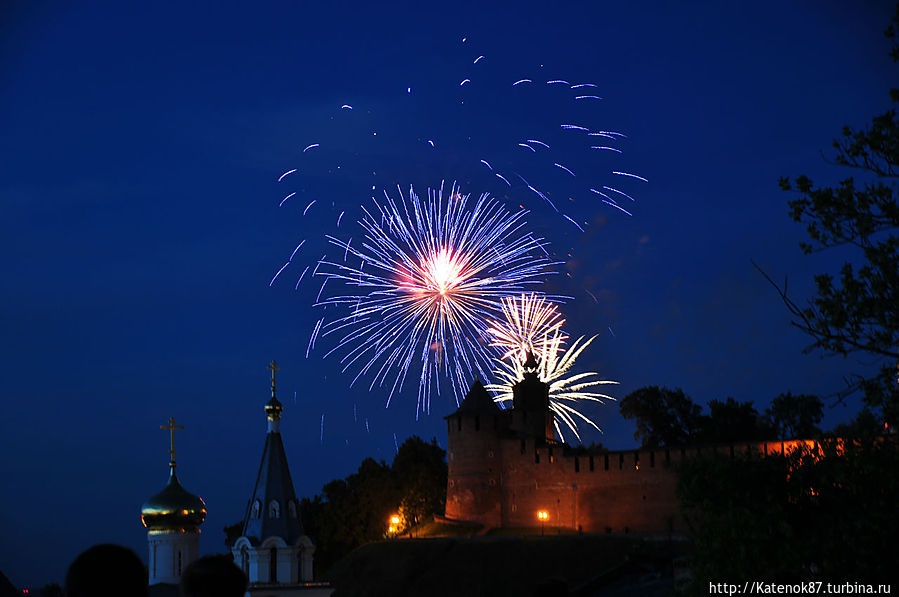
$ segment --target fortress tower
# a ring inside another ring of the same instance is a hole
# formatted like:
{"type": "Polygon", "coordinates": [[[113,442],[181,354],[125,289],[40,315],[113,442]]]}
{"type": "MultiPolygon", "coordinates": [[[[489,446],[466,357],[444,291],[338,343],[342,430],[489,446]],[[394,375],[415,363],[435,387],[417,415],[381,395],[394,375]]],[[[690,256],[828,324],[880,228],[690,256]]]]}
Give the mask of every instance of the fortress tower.
{"type": "Polygon", "coordinates": [[[476,519],[490,526],[501,526],[501,467],[499,435],[509,427],[508,412],[501,410],[490,396],[480,381],[476,380],[457,410],[446,417],[448,438],[448,483],[446,507],[446,517],[450,519],[467,520],[476,519]]]}
{"type": "Polygon", "coordinates": [[[459,408],[447,417],[448,476],[446,506],[446,519],[480,524],[484,529],[546,526],[578,532],[671,532],[681,528],[675,495],[676,475],[670,464],[688,455],[686,450],[676,449],[614,451],[571,447],[555,439],[548,384],[539,378],[537,359],[529,353],[521,380],[513,386],[512,408],[501,410],[479,381],[475,381],[459,408]]]}
{"type": "Polygon", "coordinates": [[[522,380],[513,386],[513,403],[511,429],[524,436],[552,442],[554,438],[553,416],[549,406],[549,385],[539,379],[537,371],[538,363],[533,353],[528,352],[527,359],[523,365],[525,372],[522,380]]]}

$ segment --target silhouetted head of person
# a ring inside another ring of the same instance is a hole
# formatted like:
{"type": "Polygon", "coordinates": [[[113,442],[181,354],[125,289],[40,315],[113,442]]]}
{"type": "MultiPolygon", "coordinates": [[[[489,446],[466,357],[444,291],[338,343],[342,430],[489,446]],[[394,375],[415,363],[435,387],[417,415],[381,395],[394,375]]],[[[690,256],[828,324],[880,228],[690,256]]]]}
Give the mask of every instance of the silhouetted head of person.
{"type": "Polygon", "coordinates": [[[189,564],[182,575],[180,583],[181,597],[244,597],[248,586],[248,578],[228,555],[210,555],[198,559],[189,564]]]}
{"type": "Polygon", "coordinates": [[[80,554],[69,566],[65,581],[65,596],[70,597],[148,597],[148,581],[147,572],[142,561],[131,549],[113,544],[100,544],[92,547],[80,554]]]}

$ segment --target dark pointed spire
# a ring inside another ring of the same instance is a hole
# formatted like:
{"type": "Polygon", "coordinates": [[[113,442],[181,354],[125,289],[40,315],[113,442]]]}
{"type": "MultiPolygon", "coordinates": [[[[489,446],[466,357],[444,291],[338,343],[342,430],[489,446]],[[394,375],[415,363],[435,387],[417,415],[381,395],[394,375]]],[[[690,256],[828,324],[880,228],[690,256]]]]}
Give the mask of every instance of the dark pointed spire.
{"type": "Polygon", "coordinates": [[[244,519],[243,534],[260,542],[271,536],[279,536],[291,546],[303,535],[303,528],[299,516],[299,506],[289,469],[282,439],[279,429],[279,424],[283,408],[276,396],[275,372],[279,369],[273,360],[269,368],[272,372],[272,396],[265,408],[269,426],[256,483],[244,519]]]}

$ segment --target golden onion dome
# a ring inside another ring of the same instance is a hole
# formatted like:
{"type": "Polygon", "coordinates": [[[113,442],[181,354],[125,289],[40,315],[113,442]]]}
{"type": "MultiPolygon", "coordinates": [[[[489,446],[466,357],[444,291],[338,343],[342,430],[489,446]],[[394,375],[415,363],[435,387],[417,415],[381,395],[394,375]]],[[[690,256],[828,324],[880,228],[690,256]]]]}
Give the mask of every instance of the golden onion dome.
{"type": "Polygon", "coordinates": [[[200,524],[205,520],[206,514],[205,503],[200,497],[190,493],[182,487],[172,466],[169,480],[165,488],[160,492],[148,499],[141,509],[141,519],[145,527],[151,532],[189,532],[198,533],[200,524]]]}

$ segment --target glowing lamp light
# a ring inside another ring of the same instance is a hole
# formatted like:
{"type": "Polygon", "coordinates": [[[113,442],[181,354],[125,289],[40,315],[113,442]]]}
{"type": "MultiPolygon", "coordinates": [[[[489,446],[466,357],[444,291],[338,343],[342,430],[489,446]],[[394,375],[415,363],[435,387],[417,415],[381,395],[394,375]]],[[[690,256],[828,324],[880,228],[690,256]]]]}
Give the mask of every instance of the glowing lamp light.
{"type": "Polygon", "coordinates": [[[387,529],[388,535],[395,535],[398,531],[400,520],[399,514],[392,514],[389,519],[389,524],[387,529]]]}
{"type": "Polygon", "coordinates": [[[537,511],[537,517],[541,524],[541,535],[543,535],[545,530],[545,523],[548,519],[548,512],[544,510],[537,511]]]}

